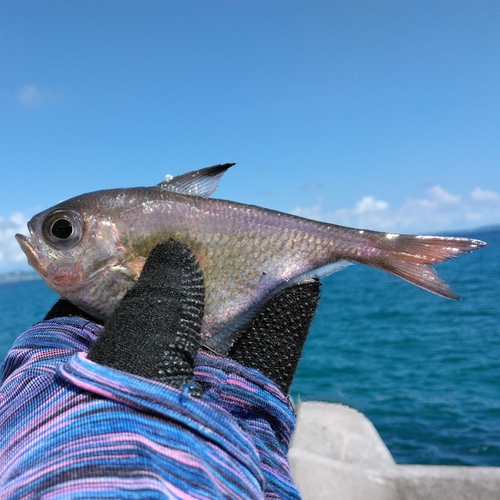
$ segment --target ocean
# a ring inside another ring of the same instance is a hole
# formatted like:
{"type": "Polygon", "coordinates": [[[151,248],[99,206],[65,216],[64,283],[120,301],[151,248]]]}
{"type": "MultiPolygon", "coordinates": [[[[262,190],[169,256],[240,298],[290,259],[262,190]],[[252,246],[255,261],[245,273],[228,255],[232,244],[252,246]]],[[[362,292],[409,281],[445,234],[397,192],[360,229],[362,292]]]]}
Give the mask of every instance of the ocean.
{"type": "MultiPolygon", "coordinates": [[[[344,403],[361,411],[373,422],[397,463],[490,466],[500,466],[500,319],[498,311],[500,303],[500,229],[457,234],[485,240],[489,247],[437,266],[439,273],[464,300],[454,301],[436,296],[379,271],[356,264],[324,279],[320,303],[291,391],[294,398],[344,403]]],[[[0,283],[0,356],[2,360],[18,334],[42,318],[58,297],[40,280],[0,283]]]]}

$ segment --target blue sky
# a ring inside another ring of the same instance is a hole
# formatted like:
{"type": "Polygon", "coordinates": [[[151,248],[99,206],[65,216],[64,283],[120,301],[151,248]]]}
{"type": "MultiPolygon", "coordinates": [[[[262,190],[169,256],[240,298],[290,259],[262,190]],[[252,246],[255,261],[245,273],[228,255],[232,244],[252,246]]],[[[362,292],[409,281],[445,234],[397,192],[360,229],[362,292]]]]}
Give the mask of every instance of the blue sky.
{"type": "Polygon", "coordinates": [[[500,223],[500,3],[495,1],[261,1],[231,0],[195,1],[102,1],[0,0],[0,271],[27,266],[13,237],[33,214],[74,195],[97,189],[157,184],[166,173],[177,174],[230,160],[239,164],[226,174],[216,196],[356,227],[411,233],[456,230],[500,223]]]}

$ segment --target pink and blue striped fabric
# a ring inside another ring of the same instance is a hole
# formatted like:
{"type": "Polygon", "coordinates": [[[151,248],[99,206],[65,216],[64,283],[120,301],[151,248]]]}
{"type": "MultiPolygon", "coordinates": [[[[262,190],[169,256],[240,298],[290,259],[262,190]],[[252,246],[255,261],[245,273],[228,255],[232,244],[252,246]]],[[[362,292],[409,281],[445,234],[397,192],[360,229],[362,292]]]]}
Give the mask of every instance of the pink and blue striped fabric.
{"type": "Polygon", "coordinates": [[[245,368],[235,362],[202,352],[198,355],[195,378],[205,392],[201,399],[192,397],[187,389],[180,391],[162,384],[88,361],[86,354],[102,328],[81,318],[59,318],[37,324],[20,336],[4,361],[0,394],[0,498],[5,499],[192,499],[216,499],[299,498],[299,494],[290,477],[287,455],[289,440],[295,424],[293,409],[288,400],[272,382],[255,370],[245,368]]]}

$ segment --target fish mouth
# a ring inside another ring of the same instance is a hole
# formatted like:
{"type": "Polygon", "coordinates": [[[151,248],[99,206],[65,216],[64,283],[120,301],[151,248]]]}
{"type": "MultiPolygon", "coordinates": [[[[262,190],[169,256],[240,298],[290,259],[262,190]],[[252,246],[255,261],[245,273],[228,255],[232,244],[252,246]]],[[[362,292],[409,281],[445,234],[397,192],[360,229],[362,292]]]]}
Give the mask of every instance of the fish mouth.
{"type": "Polygon", "coordinates": [[[40,255],[36,248],[36,239],[34,236],[34,231],[33,222],[31,219],[27,224],[28,229],[30,236],[27,236],[19,233],[15,235],[16,240],[27,257],[29,265],[32,267],[43,276],[44,275],[42,267],[40,261],[40,255]]]}
{"type": "Polygon", "coordinates": [[[28,258],[28,262],[33,268],[38,261],[38,260],[30,238],[22,234],[16,234],[15,237],[20,246],[22,250],[28,258]]]}
{"type": "MultiPolygon", "coordinates": [[[[29,265],[35,269],[41,276],[44,281],[52,288],[57,291],[57,287],[60,282],[64,280],[66,274],[62,271],[51,277],[51,266],[45,267],[33,243],[33,239],[22,234],[16,234],[15,237],[21,248],[27,257],[29,265]]],[[[70,284],[66,283],[64,284],[66,292],[70,291],[73,292],[77,291],[85,287],[97,277],[98,273],[97,271],[86,279],[78,280],[78,282],[70,284]]]]}

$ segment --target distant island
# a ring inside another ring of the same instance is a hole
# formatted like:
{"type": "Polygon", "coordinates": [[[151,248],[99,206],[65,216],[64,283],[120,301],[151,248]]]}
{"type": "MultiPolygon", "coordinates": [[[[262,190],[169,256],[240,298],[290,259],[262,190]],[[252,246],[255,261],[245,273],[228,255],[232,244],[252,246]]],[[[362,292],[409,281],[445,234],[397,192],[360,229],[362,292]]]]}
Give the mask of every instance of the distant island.
{"type": "Polygon", "coordinates": [[[478,234],[491,233],[500,232],[500,224],[496,225],[494,225],[484,226],[472,229],[457,231],[454,233],[467,235],[472,234],[478,234]]]}
{"type": "Polygon", "coordinates": [[[23,281],[28,281],[41,279],[39,274],[33,270],[17,270],[19,271],[14,271],[2,274],[0,274],[0,284],[7,283],[23,281]]]}

